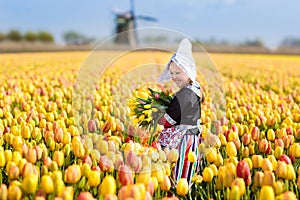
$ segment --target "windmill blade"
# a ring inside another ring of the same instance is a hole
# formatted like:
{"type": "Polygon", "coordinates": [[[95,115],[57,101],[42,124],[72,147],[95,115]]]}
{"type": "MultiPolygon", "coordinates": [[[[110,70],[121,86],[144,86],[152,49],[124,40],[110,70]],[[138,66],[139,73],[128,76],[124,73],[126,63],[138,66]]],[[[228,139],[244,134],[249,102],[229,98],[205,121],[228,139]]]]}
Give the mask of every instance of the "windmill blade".
{"type": "Polygon", "coordinates": [[[137,18],[135,19],[140,19],[148,21],[153,21],[154,22],[158,21],[156,18],[147,16],[139,15],[135,17],[137,18]]]}

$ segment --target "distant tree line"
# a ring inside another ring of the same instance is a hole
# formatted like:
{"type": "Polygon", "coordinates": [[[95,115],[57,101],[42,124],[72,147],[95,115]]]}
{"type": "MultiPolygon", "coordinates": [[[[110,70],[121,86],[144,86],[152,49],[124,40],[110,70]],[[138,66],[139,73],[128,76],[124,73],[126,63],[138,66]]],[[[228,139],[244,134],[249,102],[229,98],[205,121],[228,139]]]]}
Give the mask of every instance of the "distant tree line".
{"type": "Polygon", "coordinates": [[[74,31],[68,31],[64,33],[63,36],[65,43],[69,45],[80,45],[89,44],[95,41],[95,38],[88,37],[84,35],[74,31]]]}
{"type": "Polygon", "coordinates": [[[28,31],[23,34],[19,31],[15,29],[13,29],[6,33],[0,32],[0,42],[5,41],[10,41],[19,42],[23,41],[32,42],[40,41],[41,42],[52,43],[54,42],[54,38],[52,34],[46,31],[42,31],[36,32],[28,31]]]}
{"type": "Polygon", "coordinates": [[[284,39],[281,44],[282,47],[300,47],[300,38],[289,37],[285,39],[284,39]]]}

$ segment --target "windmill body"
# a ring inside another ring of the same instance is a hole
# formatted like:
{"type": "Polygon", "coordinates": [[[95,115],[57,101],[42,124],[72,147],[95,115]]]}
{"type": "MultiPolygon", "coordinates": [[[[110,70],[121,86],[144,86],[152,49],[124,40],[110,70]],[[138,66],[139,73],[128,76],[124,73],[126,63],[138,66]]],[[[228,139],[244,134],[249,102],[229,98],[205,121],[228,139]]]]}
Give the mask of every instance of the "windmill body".
{"type": "Polygon", "coordinates": [[[121,13],[115,13],[115,33],[117,34],[115,39],[115,43],[124,45],[128,45],[132,47],[136,46],[138,42],[137,35],[136,30],[135,32],[136,25],[136,21],[137,19],[141,19],[147,21],[157,21],[155,18],[147,16],[141,16],[143,15],[136,16],[134,10],[134,1],[132,0],[130,2],[130,11],[121,13]]]}

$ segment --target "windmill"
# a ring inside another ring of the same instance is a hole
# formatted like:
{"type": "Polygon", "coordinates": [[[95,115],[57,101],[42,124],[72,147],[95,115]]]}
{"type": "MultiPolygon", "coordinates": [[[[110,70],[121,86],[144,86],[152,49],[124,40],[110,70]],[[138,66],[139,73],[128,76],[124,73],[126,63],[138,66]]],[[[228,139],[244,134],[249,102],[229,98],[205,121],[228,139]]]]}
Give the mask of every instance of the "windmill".
{"type": "Polygon", "coordinates": [[[140,19],[142,20],[149,21],[153,21],[153,22],[157,21],[157,19],[152,17],[140,15],[135,16],[134,5],[134,0],[130,0],[130,10],[125,12],[115,12],[115,24],[116,22],[115,32],[117,35],[115,39],[115,43],[119,44],[123,44],[127,45],[134,46],[136,45],[138,41],[137,38],[137,34],[135,30],[136,26],[136,20],[140,19]]]}

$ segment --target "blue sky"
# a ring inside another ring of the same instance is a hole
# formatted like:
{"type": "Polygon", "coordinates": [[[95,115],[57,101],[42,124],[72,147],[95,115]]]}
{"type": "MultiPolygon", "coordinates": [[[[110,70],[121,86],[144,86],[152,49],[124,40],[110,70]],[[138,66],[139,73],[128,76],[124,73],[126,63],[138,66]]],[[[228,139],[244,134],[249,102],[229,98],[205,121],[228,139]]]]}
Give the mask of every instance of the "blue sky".
{"type": "MultiPolygon", "coordinates": [[[[213,38],[217,40],[228,40],[232,42],[241,42],[258,38],[264,41],[265,45],[269,47],[274,48],[287,36],[300,38],[300,17],[299,12],[300,4],[300,0],[192,0],[135,0],[135,10],[137,15],[141,14],[156,17],[159,22],[152,22],[138,21],[138,27],[147,27],[152,26],[172,29],[183,33],[195,39],[206,40],[213,38]]],[[[64,42],[62,36],[64,32],[71,30],[76,31],[90,37],[94,37],[98,39],[104,39],[110,36],[114,33],[114,18],[113,9],[125,11],[129,9],[129,0],[42,0],[0,0],[0,32],[6,32],[13,28],[20,30],[21,32],[45,30],[50,32],[55,36],[56,42],[60,43],[64,42]]]]}

